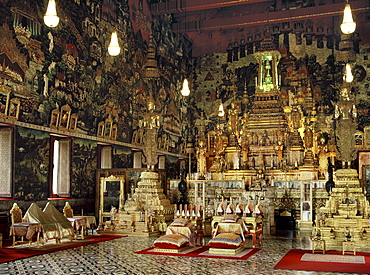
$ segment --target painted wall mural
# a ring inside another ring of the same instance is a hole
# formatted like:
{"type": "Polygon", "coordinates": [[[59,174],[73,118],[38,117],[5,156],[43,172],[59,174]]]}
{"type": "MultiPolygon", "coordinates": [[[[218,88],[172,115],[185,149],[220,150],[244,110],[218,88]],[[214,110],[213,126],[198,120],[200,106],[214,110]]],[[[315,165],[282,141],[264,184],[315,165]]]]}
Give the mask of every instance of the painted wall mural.
{"type": "Polygon", "coordinates": [[[168,156],[166,158],[166,175],[168,179],[178,179],[179,177],[179,169],[180,171],[179,163],[179,159],[174,157],[168,156]]]}
{"type": "MultiPolygon", "coordinates": [[[[97,166],[97,145],[96,138],[102,138],[108,141],[132,143],[134,132],[138,130],[147,108],[146,99],[150,93],[156,100],[156,107],[162,118],[158,136],[159,150],[175,153],[184,152],[184,134],[181,125],[186,116],[182,110],[182,99],[179,93],[179,86],[185,72],[190,66],[190,55],[189,46],[182,36],[173,34],[170,30],[170,18],[166,16],[160,17],[152,22],[147,1],[98,0],[94,1],[58,1],[57,6],[60,23],[56,28],[47,28],[43,22],[43,15],[48,1],[39,0],[19,1],[2,0],[0,4],[0,117],[15,121],[29,123],[30,128],[15,126],[15,152],[14,199],[21,201],[45,201],[49,195],[49,148],[50,134],[47,129],[69,136],[81,134],[88,138],[73,138],[71,181],[71,197],[77,208],[87,202],[95,199],[95,173],[97,166]],[[154,83],[149,85],[142,75],[148,49],[149,33],[155,34],[153,43],[157,53],[156,58],[160,76],[154,83]],[[111,33],[114,29],[118,34],[122,53],[117,57],[111,57],[107,50],[111,33]],[[41,126],[43,131],[35,130],[41,126]]],[[[113,148],[113,168],[130,168],[133,164],[131,148],[115,144],[113,148]]]]}
{"type": "Polygon", "coordinates": [[[95,176],[97,164],[97,154],[96,150],[97,146],[96,142],[83,139],[74,138],[73,143],[72,156],[73,156],[72,160],[71,183],[71,198],[94,198],[96,194],[96,183],[95,176]]]}
{"type": "Polygon", "coordinates": [[[48,198],[49,182],[48,184],[49,174],[49,170],[50,138],[49,133],[25,128],[21,127],[17,127],[15,133],[15,142],[16,146],[15,151],[14,182],[14,200],[35,200],[33,201],[44,200],[48,198]]]}
{"type": "Polygon", "coordinates": [[[131,148],[126,147],[117,145],[115,145],[113,149],[113,168],[132,168],[133,166],[132,153],[131,148]]]}
{"type": "MultiPolygon", "coordinates": [[[[138,121],[146,107],[142,99],[151,92],[158,100],[158,109],[170,102],[170,110],[163,109],[162,113],[170,111],[163,124],[163,133],[170,135],[163,138],[171,141],[171,151],[177,153],[182,142],[180,126],[178,85],[181,73],[178,69],[178,62],[185,63],[190,59],[183,54],[183,44],[175,40],[183,39],[169,32],[170,19],[166,17],[157,19],[152,25],[149,17],[140,15],[148,9],[146,3],[135,3],[137,16],[132,19],[127,1],[99,1],[83,3],[79,1],[63,2],[58,3],[58,8],[61,15],[61,21],[58,27],[51,29],[43,25],[38,13],[46,8],[44,1],[27,1],[27,3],[12,3],[12,1],[3,1],[10,7],[12,12],[3,13],[8,16],[1,29],[0,50],[0,60],[2,64],[0,84],[10,87],[13,97],[19,98],[20,104],[19,120],[33,124],[58,128],[55,120],[62,107],[67,105],[70,107],[71,123],[64,130],[95,136],[99,134],[99,124],[110,118],[117,131],[111,139],[131,143],[133,130],[137,129],[138,121]],[[155,46],[158,52],[158,66],[164,76],[159,79],[160,84],[150,88],[143,79],[142,73],[147,47],[148,31],[155,33],[155,46]],[[107,48],[112,30],[117,30],[123,53],[116,58],[108,55],[107,48]],[[142,33],[141,28],[133,27],[132,22],[136,25],[147,26],[142,33]],[[180,51],[183,58],[177,58],[180,51]]],[[[61,112],[58,119],[63,119],[61,112]]]]}

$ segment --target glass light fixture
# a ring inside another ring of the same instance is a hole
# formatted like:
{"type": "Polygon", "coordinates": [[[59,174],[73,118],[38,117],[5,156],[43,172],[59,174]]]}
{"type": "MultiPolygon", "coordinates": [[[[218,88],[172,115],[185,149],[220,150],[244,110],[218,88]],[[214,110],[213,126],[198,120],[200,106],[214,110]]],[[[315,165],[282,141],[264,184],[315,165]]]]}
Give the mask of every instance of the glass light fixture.
{"type": "Polygon", "coordinates": [[[343,77],[344,81],[348,83],[351,83],[353,81],[354,77],[351,71],[351,67],[349,63],[347,63],[345,69],[345,75],[343,77]]]}
{"type": "Polygon", "coordinates": [[[221,101],[218,111],[218,115],[219,117],[223,117],[225,114],[224,107],[221,101]]]}
{"type": "Polygon", "coordinates": [[[354,32],[356,28],[356,24],[353,20],[351,9],[349,4],[347,3],[345,6],[343,20],[342,24],[340,25],[341,31],[345,34],[350,34],[354,32]]]}
{"type": "Polygon", "coordinates": [[[117,56],[120,52],[120,47],[118,41],[117,33],[115,30],[111,35],[111,39],[110,43],[108,47],[108,53],[112,56],[117,56]]]}
{"type": "Polygon", "coordinates": [[[49,0],[46,12],[44,16],[44,23],[49,27],[55,27],[57,26],[59,22],[59,18],[57,15],[56,8],[56,4],[55,0],[49,0]]]}
{"type": "Polygon", "coordinates": [[[190,95],[190,91],[188,83],[188,81],[185,77],[183,84],[182,91],[181,89],[181,94],[184,96],[188,96],[190,95]]]}

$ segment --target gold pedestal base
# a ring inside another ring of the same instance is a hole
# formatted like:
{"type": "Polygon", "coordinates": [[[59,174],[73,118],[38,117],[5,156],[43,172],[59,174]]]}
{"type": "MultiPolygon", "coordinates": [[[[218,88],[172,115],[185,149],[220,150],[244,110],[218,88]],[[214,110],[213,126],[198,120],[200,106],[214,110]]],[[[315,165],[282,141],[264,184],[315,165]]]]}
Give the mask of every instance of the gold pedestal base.
{"type": "Polygon", "coordinates": [[[128,233],[127,232],[119,231],[103,230],[97,230],[96,233],[102,235],[121,235],[126,236],[128,233]]]}
{"type": "Polygon", "coordinates": [[[236,255],[245,249],[243,248],[245,247],[239,247],[235,249],[217,248],[210,248],[209,250],[209,254],[220,255],[236,255]]]}
{"type": "Polygon", "coordinates": [[[154,237],[159,236],[159,232],[132,232],[127,235],[130,237],[154,237]]]}
{"type": "Polygon", "coordinates": [[[184,251],[188,249],[190,247],[188,246],[184,246],[186,247],[181,247],[176,249],[172,249],[158,248],[154,248],[155,253],[156,252],[167,253],[179,253],[184,251]]]}

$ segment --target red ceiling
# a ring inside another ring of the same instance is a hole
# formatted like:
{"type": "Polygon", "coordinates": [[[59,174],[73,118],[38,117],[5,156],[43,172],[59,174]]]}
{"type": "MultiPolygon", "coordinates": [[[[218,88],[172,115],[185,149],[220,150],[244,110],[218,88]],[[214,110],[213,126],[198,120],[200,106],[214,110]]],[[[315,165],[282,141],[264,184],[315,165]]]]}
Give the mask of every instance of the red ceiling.
{"type": "MultiPolygon", "coordinates": [[[[293,28],[294,22],[301,21],[312,21],[314,26],[314,34],[317,31],[316,24],[323,24],[326,28],[322,34],[328,34],[329,29],[339,36],[340,33],[339,26],[341,22],[345,2],[340,1],[324,0],[293,1],[287,0],[267,1],[259,0],[171,0],[169,1],[151,4],[151,12],[153,16],[164,14],[172,14],[173,19],[172,28],[174,32],[179,32],[187,36],[193,43],[193,56],[198,56],[213,52],[225,52],[229,44],[252,35],[257,32],[263,32],[268,25],[271,29],[274,24],[281,24],[284,22],[290,22],[291,31],[304,33],[306,30],[298,30],[293,28]],[[303,7],[304,3],[315,6],[303,7]],[[333,24],[338,27],[332,28],[333,24]]],[[[362,42],[366,41],[370,25],[366,17],[370,15],[370,11],[368,1],[364,0],[350,1],[350,3],[355,19],[359,26],[357,30],[359,32],[362,42]]]]}

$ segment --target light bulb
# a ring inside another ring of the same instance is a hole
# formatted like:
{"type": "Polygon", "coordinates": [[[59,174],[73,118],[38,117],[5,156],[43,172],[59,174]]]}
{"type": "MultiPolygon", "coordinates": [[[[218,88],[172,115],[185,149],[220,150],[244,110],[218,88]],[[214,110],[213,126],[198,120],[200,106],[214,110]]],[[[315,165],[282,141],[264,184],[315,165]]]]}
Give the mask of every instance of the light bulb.
{"type": "Polygon", "coordinates": [[[345,69],[345,75],[343,77],[344,81],[348,83],[351,83],[352,82],[354,78],[352,73],[351,71],[351,67],[349,63],[347,63],[345,69]]]}
{"type": "Polygon", "coordinates": [[[350,34],[354,32],[356,28],[356,24],[353,20],[350,5],[348,4],[346,4],[344,11],[343,21],[340,27],[342,32],[345,34],[350,34]]]}
{"type": "Polygon", "coordinates": [[[108,53],[112,56],[117,56],[120,52],[120,47],[118,41],[117,32],[112,32],[111,36],[111,40],[109,45],[108,48],[108,53]]]}
{"type": "Polygon", "coordinates": [[[219,107],[218,114],[219,117],[223,117],[225,115],[224,108],[222,102],[221,102],[219,107]]]}
{"type": "Polygon", "coordinates": [[[49,0],[46,12],[44,16],[44,20],[45,24],[49,27],[55,27],[57,26],[59,22],[59,18],[57,15],[56,9],[56,5],[55,0],[49,0]]]}
{"type": "Polygon", "coordinates": [[[188,81],[185,77],[183,84],[183,87],[181,91],[181,94],[184,96],[189,96],[190,94],[190,90],[189,88],[188,81]]]}

